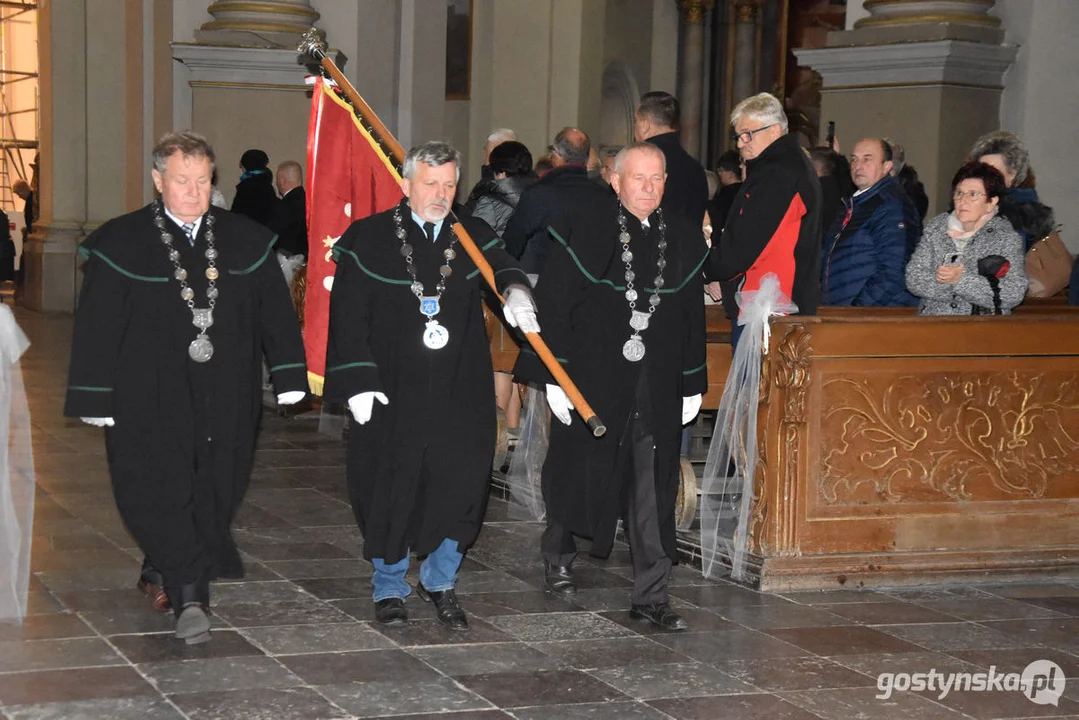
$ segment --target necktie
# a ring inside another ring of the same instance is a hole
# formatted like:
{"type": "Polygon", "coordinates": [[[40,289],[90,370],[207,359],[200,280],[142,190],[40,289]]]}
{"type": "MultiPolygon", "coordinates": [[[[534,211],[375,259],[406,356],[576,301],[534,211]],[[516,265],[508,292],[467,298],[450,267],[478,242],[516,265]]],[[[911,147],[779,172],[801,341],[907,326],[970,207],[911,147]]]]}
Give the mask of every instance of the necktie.
{"type": "Polygon", "coordinates": [[[432,242],[436,240],[434,231],[435,229],[435,224],[430,222],[425,222],[423,227],[426,235],[428,239],[432,242]]]}
{"type": "Polygon", "coordinates": [[[190,245],[193,246],[194,242],[194,237],[195,223],[185,223],[182,225],[182,229],[186,236],[188,240],[190,245]]]}

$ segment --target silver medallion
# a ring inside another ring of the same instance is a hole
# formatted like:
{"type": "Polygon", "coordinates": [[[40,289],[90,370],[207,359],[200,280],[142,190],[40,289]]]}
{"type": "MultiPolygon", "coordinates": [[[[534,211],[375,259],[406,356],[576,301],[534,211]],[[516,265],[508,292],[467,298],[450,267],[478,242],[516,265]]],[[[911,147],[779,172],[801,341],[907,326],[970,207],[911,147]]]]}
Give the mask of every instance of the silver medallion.
{"type": "Polygon", "coordinates": [[[193,308],[193,325],[201,331],[204,331],[213,325],[213,316],[211,308],[193,308]]]}
{"type": "Polygon", "coordinates": [[[208,337],[205,333],[200,333],[190,344],[188,349],[189,355],[193,361],[201,363],[207,362],[213,356],[213,346],[208,337]]]}
{"type": "Polygon", "coordinates": [[[644,312],[633,310],[631,316],[629,323],[632,328],[639,333],[639,332],[648,328],[650,319],[650,314],[644,312]]]}
{"type": "Polygon", "coordinates": [[[625,358],[631,362],[639,362],[645,355],[645,346],[642,339],[638,334],[634,334],[624,343],[622,351],[625,358]]]}
{"type": "Polygon", "coordinates": [[[426,347],[436,350],[441,349],[448,344],[449,337],[449,333],[447,329],[439,324],[435,319],[427,322],[425,330],[423,334],[423,341],[426,347]]]}

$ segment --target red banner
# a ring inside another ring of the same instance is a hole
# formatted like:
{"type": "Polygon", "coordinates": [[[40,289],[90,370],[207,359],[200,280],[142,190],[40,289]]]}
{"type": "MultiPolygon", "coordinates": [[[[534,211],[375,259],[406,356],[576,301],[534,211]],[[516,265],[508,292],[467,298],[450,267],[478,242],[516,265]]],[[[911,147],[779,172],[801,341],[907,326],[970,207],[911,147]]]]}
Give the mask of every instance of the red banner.
{"type": "Polygon", "coordinates": [[[352,109],[323,78],[317,78],[309,121],[306,188],[309,247],[304,316],[304,338],[310,387],[313,393],[321,395],[324,379],[330,295],[335,267],[331,253],[332,247],[352,222],[393,207],[402,198],[399,175],[378,149],[371,135],[362,128],[352,109]]]}

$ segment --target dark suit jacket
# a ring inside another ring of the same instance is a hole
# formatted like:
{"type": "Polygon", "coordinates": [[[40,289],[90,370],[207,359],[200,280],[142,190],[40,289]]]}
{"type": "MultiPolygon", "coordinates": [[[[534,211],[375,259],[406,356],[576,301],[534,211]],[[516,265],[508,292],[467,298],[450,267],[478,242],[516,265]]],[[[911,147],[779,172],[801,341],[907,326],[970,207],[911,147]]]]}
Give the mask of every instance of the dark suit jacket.
{"type": "Polygon", "coordinates": [[[704,213],[709,199],[707,182],[704,170],[700,163],[687,153],[682,146],[677,131],[654,136],[647,140],[661,149],[666,157],[667,179],[661,206],[665,214],[678,213],[692,226],[698,228],[702,226],[704,213]]]}
{"type": "Polygon", "coordinates": [[[288,192],[275,206],[269,222],[269,228],[279,236],[275,248],[293,254],[298,254],[306,257],[308,253],[308,242],[306,220],[306,197],[304,187],[300,186],[288,192]]]}

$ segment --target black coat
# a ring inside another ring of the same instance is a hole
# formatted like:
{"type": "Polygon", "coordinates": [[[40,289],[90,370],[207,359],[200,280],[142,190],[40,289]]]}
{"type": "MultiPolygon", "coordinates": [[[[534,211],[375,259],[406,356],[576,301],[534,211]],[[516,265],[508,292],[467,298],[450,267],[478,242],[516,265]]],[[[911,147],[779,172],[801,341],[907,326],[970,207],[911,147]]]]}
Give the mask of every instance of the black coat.
{"type": "Polygon", "coordinates": [[[609,206],[613,200],[612,191],[598,185],[587,177],[586,167],[563,165],[548,172],[523,192],[516,211],[510,219],[503,234],[507,250],[520,261],[525,272],[538,274],[542,272],[552,241],[546,228],[551,227],[560,232],[569,227],[576,217],[593,213],[597,207],[609,206]]]}
{"type": "Polygon", "coordinates": [[[298,186],[287,193],[280,201],[276,203],[268,225],[271,231],[278,235],[278,240],[275,247],[290,254],[308,256],[308,243],[306,217],[306,197],[304,187],[298,186]]]}
{"type": "MultiPolygon", "coordinates": [[[[364,425],[352,424],[348,440],[347,479],[354,514],[365,538],[364,557],[396,562],[411,550],[421,555],[433,551],[445,538],[455,539],[462,550],[474,540],[481,524],[495,444],[496,424],[492,367],[481,307],[479,271],[458,243],[436,320],[449,331],[449,343],[440,350],[427,349],[422,340],[426,320],[412,291],[391,209],[353,223],[332,249],[338,265],[332,286],[324,397],[341,403],[366,390],[385,393],[390,404],[375,404],[371,420],[364,425]]],[[[424,283],[426,295],[435,295],[436,280],[451,238],[448,219],[433,244],[413,219],[406,200],[400,210],[420,282],[424,283]]],[[[500,292],[513,283],[528,286],[528,280],[486,225],[464,216],[462,222],[495,270],[500,292]]]]}
{"type": "MultiPolygon", "coordinates": [[[[565,236],[557,232],[546,270],[535,290],[544,336],[551,350],[609,430],[603,437],[595,439],[577,414],[569,427],[552,419],[549,449],[543,469],[543,489],[548,517],[577,535],[593,538],[591,553],[603,557],[611,551],[617,519],[625,512],[626,493],[632,482],[627,461],[632,450],[631,438],[624,437],[642,373],[646,374],[649,402],[637,408],[656,443],[656,494],[661,537],[667,554],[676,560],[674,505],[678,489],[682,398],[707,391],[705,331],[701,269],[707,252],[700,229],[677,217],[668,219],[666,263],[661,302],[642,335],[647,351],[642,361],[634,363],[624,359],[621,349],[632,333],[625,291],[625,266],[620,257],[618,199],[613,198],[573,224],[565,236]]],[[[626,216],[638,292],[637,309],[646,312],[657,267],[658,211],[651,216],[648,231],[628,210],[626,216]]],[[[530,348],[522,348],[514,373],[527,381],[550,383],[550,375],[530,348]]]]}
{"type": "Polygon", "coordinates": [[[764,275],[774,273],[778,276],[782,292],[795,302],[801,315],[815,315],[820,300],[821,208],[821,188],[814,169],[794,135],[786,134],[776,140],[755,159],[747,161],[747,176],[718,242],[712,242],[709,276],[722,282],[723,303],[729,317],[735,318],[739,312],[735,292],[757,290],[764,275]]]}
{"type": "Polygon", "coordinates": [[[273,174],[268,168],[255,172],[239,182],[236,186],[236,191],[231,208],[232,212],[244,215],[267,227],[279,201],[273,185],[273,174]]]}
{"type": "Polygon", "coordinates": [[[741,185],[741,181],[719,188],[712,200],[707,204],[713,232],[716,236],[722,231],[734,202],[737,198],[741,185]]]}
{"type": "MultiPolygon", "coordinates": [[[[106,430],[106,445],[113,488],[122,519],[143,548],[165,574],[176,558],[162,557],[170,547],[180,556],[206,550],[210,576],[242,576],[242,564],[229,532],[229,525],[249,482],[262,399],[262,364],[264,352],[277,393],[308,389],[300,328],[286,284],[272,251],[273,236],[264,228],[243,217],[211,206],[209,214],[215,221],[219,296],[208,333],[215,350],[208,363],[195,363],[186,352],[197,332],[153,220],[152,204],[103,224],[84,241],[78,251],[87,260],[75,323],[64,415],[70,417],[113,417],[116,425],[106,430]],[[172,526],[153,510],[161,504],[191,507],[199,534],[192,538],[189,520],[172,526]]],[[[177,225],[165,219],[199,307],[206,307],[205,244],[207,221],[204,216],[193,248],[177,225]]],[[[181,572],[177,582],[195,581],[181,572]]]]}
{"type": "Polygon", "coordinates": [[[668,220],[677,213],[686,219],[689,223],[698,228],[702,226],[704,213],[709,199],[707,180],[703,167],[682,147],[678,132],[671,132],[650,137],[648,142],[660,148],[665,153],[667,177],[661,206],[668,220]]]}
{"type": "Polygon", "coordinates": [[[537,178],[530,175],[499,179],[483,180],[478,183],[464,207],[464,212],[487,223],[500,237],[504,235],[505,229],[517,207],[524,190],[536,182],[537,178]]]}

